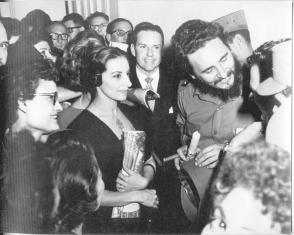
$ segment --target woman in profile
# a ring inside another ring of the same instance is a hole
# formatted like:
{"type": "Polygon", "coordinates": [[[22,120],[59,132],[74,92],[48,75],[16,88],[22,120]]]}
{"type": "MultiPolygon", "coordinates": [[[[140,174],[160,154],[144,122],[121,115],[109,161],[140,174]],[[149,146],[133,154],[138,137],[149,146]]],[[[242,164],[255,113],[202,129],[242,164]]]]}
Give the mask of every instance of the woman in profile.
{"type": "Polygon", "coordinates": [[[144,126],[140,119],[135,117],[135,111],[130,107],[121,103],[127,96],[128,89],[131,85],[129,78],[129,65],[126,53],[117,48],[104,48],[98,51],[94,48],[90,46],[85,53],[86,57],[84,63],[89,66],[87,70],[88,76],[78,77],[76,81],[82,84],[86,88],[93,91],[90,103],[87,108],[78,115],[68,127],[69,129],[73,129],[80,138],[90,143],[93,147],[103,175],[103,179],[105,183],[105,190],[102,200],[100,210],[95,213],[90,215],[86,221],[87,231],[89,233],[139,232],[139,228],[141,221],[141,214],[133,214],[131,218],[126,216],[117,218],[114,212],[114,207],[118,207],[134,203],[138,203],[148,207],[158,208],[158,199],[155,190],[150,190],[146,189],[153,178],[155,173],[155,163],[146,150],[145,163],[141,175],[129,169],[125,169],[129,175],[122,175],[120,172],[123,167],[123,159],[124,155],[122,135],[124,130],[144,130],[144,126]]]}
{"type": "Polygon", "coordinates": [[[48,161],[51,171],[51,183],[41,197],[45,200],[40,204],[44,205],[43,211],[49,212],[44,218],[49,218],[44,220],[45,231],[52,233],[67,233],[82,234],[82,228],[86,213],[94,212],[99,207],[104,189],[104,183],[102,179],[102,175],[93,151],[90,146],[82,142],[70,131],[66,130],[52,134],[49,138],[47,142],[49,156],[48,161]]]}

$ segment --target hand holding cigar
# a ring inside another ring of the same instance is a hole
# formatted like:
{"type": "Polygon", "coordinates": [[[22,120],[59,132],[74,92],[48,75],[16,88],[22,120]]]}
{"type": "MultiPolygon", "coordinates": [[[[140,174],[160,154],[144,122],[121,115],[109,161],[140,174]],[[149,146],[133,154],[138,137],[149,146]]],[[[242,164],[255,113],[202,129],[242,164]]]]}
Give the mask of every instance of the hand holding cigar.
{"type": "Polygon", "coordinates": [[[175,165],[177,169],[180,169],[179,163],[181,159],[185,161],[187,161],[195,157],[199,151],[198,145],[200,137],[200,135],[198,131],[195,131],[192,136],[192,138],[189,147],[186,145],[183,146],[177,150],[177,154],[172,155],[163,159],[163,161],[164,163],[172,160],[175,160],[175,165]]]}

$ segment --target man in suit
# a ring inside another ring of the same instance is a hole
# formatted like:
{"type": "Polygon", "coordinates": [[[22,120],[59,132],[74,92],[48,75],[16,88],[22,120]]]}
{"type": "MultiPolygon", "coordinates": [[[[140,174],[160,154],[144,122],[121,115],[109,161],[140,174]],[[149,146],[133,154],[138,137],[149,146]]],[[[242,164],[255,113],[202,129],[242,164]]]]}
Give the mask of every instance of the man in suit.
{"type": "Polygon", "coordinates": [[[145,119],[148,126],[149,133],[152,137],[152,141],[153,153],[158,164],[155,182],[155,187],[159,196],[160,203],[159,207],[160,215],[158,221],[154,221],[153,232],[169,232],[173,233],[184,232],[180,229],[187,226],[180,225],[179,213],[181,211],[179,203],[179,182],[177,179],[177,173],[172,165],[162,166],[162,159],[167,156],[176,153],[177,146],[180,146],[180,134],[176,122],[176,111],[177,107],[176,100],[176,89],[173,84],[173,75],[161,67],[162,52],[164,43],[164,36],[161,28],[157,25],[148,22],[144,22],[137,25],[132,33],[130,45],[130,51],[133,57],[131,64],[130,78],[132,83],[132,88],[137,88],[150,89],[159,94],[160,98],[154,101],[149,102],[149,109],[141,105],[138,108],[145,119]]]}

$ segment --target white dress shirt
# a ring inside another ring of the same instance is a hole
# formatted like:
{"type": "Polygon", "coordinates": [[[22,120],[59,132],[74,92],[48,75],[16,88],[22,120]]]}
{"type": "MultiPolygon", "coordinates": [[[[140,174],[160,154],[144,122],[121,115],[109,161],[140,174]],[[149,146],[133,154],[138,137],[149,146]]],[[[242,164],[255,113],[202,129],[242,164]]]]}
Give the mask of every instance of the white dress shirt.
{"type": "Polygon", "coordinates": [[[151,83],[153,90],[153,91],[157,92],[159,79],[159,68],[158,68],[153,72],[150,74],[146,75],[146,73],[142,72],[142,70],[140,68],[136,67],[136,70],[137,76],[142,88],[145,89],[147,85],[147,82],[144,80],[148,77],[151,77],[153,79],[151,83]]]}

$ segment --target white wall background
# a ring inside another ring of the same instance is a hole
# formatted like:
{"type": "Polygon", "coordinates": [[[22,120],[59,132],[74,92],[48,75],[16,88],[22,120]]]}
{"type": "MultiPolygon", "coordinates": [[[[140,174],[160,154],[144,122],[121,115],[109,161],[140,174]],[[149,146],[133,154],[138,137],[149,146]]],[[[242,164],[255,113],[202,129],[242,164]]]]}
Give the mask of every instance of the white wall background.
{"type": "Polygon", "coordinates": [[[5,3],[1,3],[0,5],[1,9],[1,15],[4,16],[13,17],[19,19],[19,20],[23,18],[26,14],[35,9],[40,9],[46,12],[51,18],[51,20],[61,20],[64,16],[66,12],[65,9],[65,5],[64,0],[10,0],[5,3]]]}
{"type": "MultiPolygon", "coordinates": [[[[255,1],[251,0],[243,1],[233,0],[229,1],[219,0],[210,1],[190,0],[108,0],[113,2],[117,1],[118,17],[123,17],[128,19],[135,25],[143,21],[148,21],[160,25],[164,31],[166,44],[170,44],[170,38],[181,24],[190,19],[200,19],[210,21],[237,10],[244,9],[246,16],[249,29],[251,33],[251,37],[253,46],[255,48],[264,42],[269,40],[273,40],[292,36],[292,1],[255,1]]],[[[1,13],[4,16],[12,16],[18,19],[22,18],[30,11],[37,8],[41,9],[50,15],[52,20],[61,20],[65,14],[65,0],[10,0],[5,3],[0,3],[1,13]]],[[[89,1],[87,0],[77,0],[80,1],[89,1]]]]}
{"type": "Polygon", "coordinates": [[[143,21],[148,21],[160,25],[165,33],[166,43],[169,43],[171,37],[179,26],[186,21],[192,19],[200,19],[210,21],[237,10],[244,9],[249,29],[251,33],[252,43],[254,48],[266,41],[276,39],[287,37],[291,37],[292,33],[292,1],[220,1],[222,0],[215,1],[181,0],[118,0],[118,16],[127,18],[135,25],[143,21]]]}

